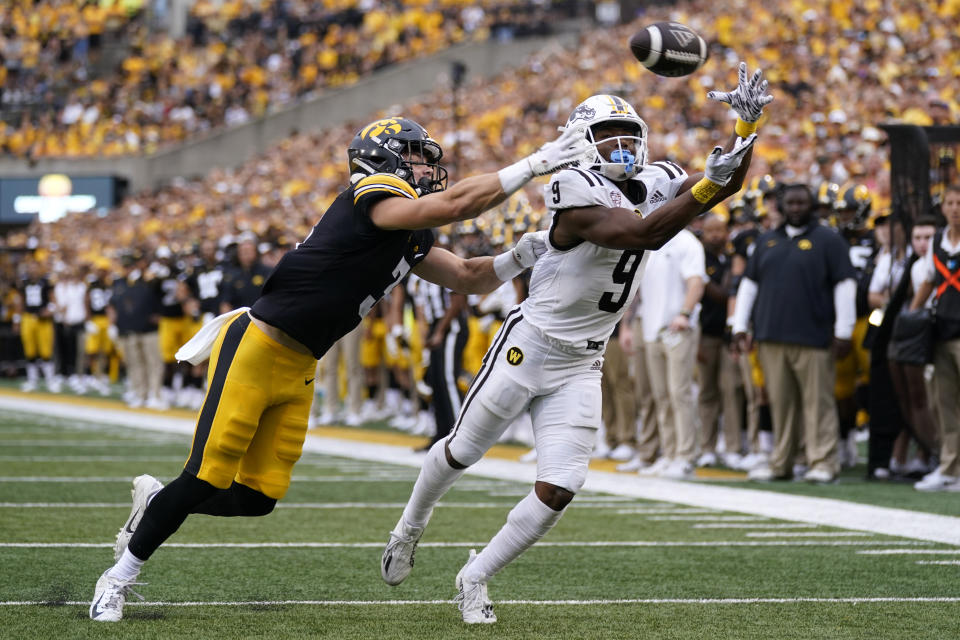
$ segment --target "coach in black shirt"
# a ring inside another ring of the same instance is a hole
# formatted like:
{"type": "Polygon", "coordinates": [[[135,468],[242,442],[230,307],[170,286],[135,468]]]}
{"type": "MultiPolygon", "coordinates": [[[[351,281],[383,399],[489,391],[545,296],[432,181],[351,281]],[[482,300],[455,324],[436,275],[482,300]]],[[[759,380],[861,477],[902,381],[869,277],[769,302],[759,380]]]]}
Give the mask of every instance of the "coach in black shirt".
{"type": "Polygon", "coordinates": [[[814,218],[815,198],[805,183],[784,186],[779,197],[778,207],[785,217],[785,223],[759,237],[738,291],[734,317],[735,345],[744,353],[749,349],[748,322],[752,319],[754,340],[758,342],[758,355],[765,375],[773,420],[774,449],[768,466],[751,470],[749,478],[760,480],[789,477],[802,435],[808,468],[804,479],[815,482],[833,482],[837,469],[838,420],[833,392],[835,375],[833,357],[843,357],[851,348],[850,340],[856,319],[855,306],[856,280],[844,239],[814,218]]]}

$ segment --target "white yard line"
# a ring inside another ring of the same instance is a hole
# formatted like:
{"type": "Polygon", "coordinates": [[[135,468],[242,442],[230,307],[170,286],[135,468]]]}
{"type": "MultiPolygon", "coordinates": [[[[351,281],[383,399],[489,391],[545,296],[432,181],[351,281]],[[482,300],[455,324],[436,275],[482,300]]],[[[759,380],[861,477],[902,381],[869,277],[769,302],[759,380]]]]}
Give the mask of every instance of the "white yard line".
{"type": "MultiPolygon", "coordinates": [[[[536,548],[554,547],[601,548],[692,547],[710,548],[733,547],[837,547],[899,544],[909,546],[929,544],[922,541],[906,541],[898,543],[889,541],[819,541],[797,540],[739,541],[542,541],[537,543],[536,548]]],[[[251,549],[274,548],[280,549],[321,548],[383,548],[383,541],[373,542],[266,542],[204,543],[164,543],[164,548],[216,549],[251,549]]],[[[0,548],[113,548],[114,543],[54,542],[0,542],[0,548]]],[[[488,542],[466,541],[452,542],[421,542],[418,547],[451,548],[484,547],[488,542]]]]}
{"type": "Polygon", "coordinates": [[[656,521],[685,521],[708,522],[742,522],[766,520],[761,516],[737,515],[697,516],[699,515],[678,515],[674,516],[652,516],[647,520],[656,521]]]}
{"type": "Polygon", "coordinates": [[[793,523],[701,523],[692,525],[692,529],[803,529],[814,528],[820,525],[815,524],[793,523]]]}
{"type": "Polygon", "coordinates": [[[960,555],[960,549],[931,549],[927,550],[901,549],[875,549],[877,550],[860,551],[857,553],[871,555],[892,555],[915,554],[922,554],[926,555],[930,554],[947,555],[960,555]]]}
{"type": "MultiPolygon", "coordinates": [[[[907,510],[882,507],[833,499],[791,495],[770,491],[711,485],[704,482],[683,482],[612,472],[590,471],[584,490],[761,516],[951,544],[960,546],[960,518],[907,510]]],[[[0,396],[0,409],[4,409],[151,431],[193,434],[193,420],[118,409],[113,410],[56,402],[45,402],[36,398],[0,396]]],[[[310,436],[304,446],[305,451],[419,468],[424,457],[407,447],[310,436]]],[[[473,475],[532,484],[536,478],[536,465],[488,458],[480,461],[467,471],[473,475]]]]}
{"type": "Polygon", "coordinates": [[[862,532],[850,531],[846,532],[840,531],[834,531],[830,532],[749,532],[744,535],[749,538],[779,538],[784,537],[797,538],[801,537],[812,538],[835,538],[858,537],[867,537],[875,535],[869,532],[862,532]]]}
{"type": "MultiPolygon", "coordinates": [[[[694,599],[667,598],[651,599],[601,599],[579,600],[497,600],[498,605],[556,606],[585,606],[634,604],[647,605],[675,604],[712,605],[795,604],[807,603],[828,604],[917,603],[960,603],[960,597],[852,597],[830,598],[802,598],[732,598],[712,599],[708,598],[694,599]]],[[[314,606],[400,606],[423,605],[449,605],[451,600],[282,600],[278,601],[209,601],[171,602],[167,601],[147,602],[128,601],[125,606],[196,607],[206,606],[227,607],[250,606],[286,606],[291,605],[314,606]]],[[[34,606],[51,604],[90,607],[89,601],[0,601],[0,606],[34,606]]]]}
{"type": "Polygon", "coordinates": [[[960,566],[960,560],[950,560],[946,561],[916,561],[916,564],[921,565],[939,565],[956,566],[960,566]]]}

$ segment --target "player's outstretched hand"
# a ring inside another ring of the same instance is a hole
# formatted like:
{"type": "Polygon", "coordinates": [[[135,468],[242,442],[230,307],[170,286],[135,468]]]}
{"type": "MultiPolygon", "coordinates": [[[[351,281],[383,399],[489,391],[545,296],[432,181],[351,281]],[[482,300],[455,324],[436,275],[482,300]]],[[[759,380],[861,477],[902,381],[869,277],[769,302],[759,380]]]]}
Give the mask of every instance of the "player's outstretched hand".
{"type": "Polygon", "coordinates": [[[725,154],[720,146],[715,147],[706,160],[704,175],[710,181],[722,186],[726,185],[742,162],[744,156],[754,143],[756,139],[756,134],[752,134],[747,138],[738,137],[732,151],[725,154]]]}
{"type": "Polygon", "coordinates": [[[763,112],[763,108],[773,100],[773,96],[766,93],[768,82],[763,79],[762,69],[757,69],[749,80],[747,74],[747,66],[745,62],[741,62],[738,69],[739,83],[736,89],[730,92],[709,91],[707,95],[709,99],[725,103],[731,106],[741,120],[748,123],[753,123],[759,120],[763,112]]]}
{"type": "Polygon", "coordinates": [[[583,131],[570,127],[564,129],[561,134],[554,140],[545,144],[527,158],[530,168],[534,175],[541,176],[547,175],[572,164],[582,159],[590,146],[584,135],[583,131]]]}
{"type": "Polygon", "coordinates": [[[519,265],[525,269],[533,266],[539,257],[543,255],[547,250],[547,230],[524,233],[517,242],[513,249],[513,255],[514,259],[519,265]]]}

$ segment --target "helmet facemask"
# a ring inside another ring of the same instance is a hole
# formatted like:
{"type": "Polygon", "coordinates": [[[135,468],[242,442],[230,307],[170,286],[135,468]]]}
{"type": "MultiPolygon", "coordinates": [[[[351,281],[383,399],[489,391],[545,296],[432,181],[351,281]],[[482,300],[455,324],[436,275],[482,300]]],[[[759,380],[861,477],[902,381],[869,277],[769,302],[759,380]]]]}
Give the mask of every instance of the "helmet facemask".
{"type": "Polygon", "coordinates": [[[446,190],[448,175],[447,169],[439,164],[442,157],[442,149],[434,140],[428,139],[419,141],[390,138],[385,145],[388,150],[395,153],[399,156],[399,167],[393,172],[399,177],[411,184],[420,195],[446,190]],[[430,173],[415,181],[414,166],[426,166],[430,168],[430,173]]]}
{"type": "Polygon", "coordinates": [[[641,121],[638,125],[632,122],[626,122],[622,124],[637,126],[637,135],[627,135],[607,136],[602,133],[603,127],[616,126],[620,124],[616,121],[609,121],[596,124],[586,129],[585,135],[593,150],[593,157],[590,161],[590,167],[596,167],[601,174],[614,181],[623,181],[634,177],[641,171],[647,160],[647,125],[641,121]],[[595,137],[595,132],[601,132],[599,138],[595,137]],[[604,150],[599,149],[597,145],[602,145],[604,150]]]}

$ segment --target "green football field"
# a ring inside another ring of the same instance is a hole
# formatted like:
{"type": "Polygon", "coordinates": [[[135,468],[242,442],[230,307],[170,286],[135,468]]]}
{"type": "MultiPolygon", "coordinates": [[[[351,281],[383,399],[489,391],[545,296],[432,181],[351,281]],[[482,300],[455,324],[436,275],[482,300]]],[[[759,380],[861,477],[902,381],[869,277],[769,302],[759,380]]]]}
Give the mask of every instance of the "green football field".
{"type": "MultiPolygon", "coordinates": [[[[423,539],[412,576],[398,588],[385,585],[379,577],[380,552],[416,477],[416,468],[307,453],[298,464],[291,490],[271,516],[235,520],[195,515],[152,557],[141,574],[143,603],[131,597],[121,623],[95,623],[86,614],[98,575],[111,564],[114,535],[129,515],[130,479],[146,471],[166,482],[180,473],[190,437],[0,410],[0,638],[461,638],[960,638],[960,548],[946,544],[624,496],[582,492],[546,539],[489,582],[499,622],[478,628],[462,625],[455,605],[453,581],[470,548],[482,546],[499,528],[513,504],[530,490],[528,484],[466,475],[441,502],[423,539]]],[[[835,498],[884,503],[883,490],[889,494],[889,505],[954,516],[960,515],[960,494],[918,495],[908,486],[851,483],[808,490],[835,498]]],[[[800,486],[763,488],[798,492],[800,486]]]]}

